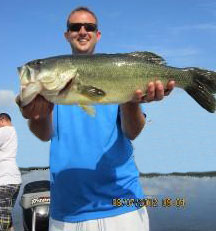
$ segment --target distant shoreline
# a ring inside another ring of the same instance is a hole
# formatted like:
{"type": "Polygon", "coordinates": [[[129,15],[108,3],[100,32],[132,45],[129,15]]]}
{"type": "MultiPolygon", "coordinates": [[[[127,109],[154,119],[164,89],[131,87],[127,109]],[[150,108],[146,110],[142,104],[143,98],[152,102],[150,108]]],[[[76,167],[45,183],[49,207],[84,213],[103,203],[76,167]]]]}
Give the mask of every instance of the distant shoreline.
{"type": "Polygon", "coordinates": [[[187,172],[183,173],[179,172],[167,173],[140,173],[140,177],[149,177],[147,178],[162,176],[182,176],[199,177],[216,177],[216,171],[210,171],[206,172],[187,172]]]}
{"type": "Polygon", "coordinates": [[[43,167],[19,167],[19,170],[22,171],[26,171],[39,170],[45,170],[49,169],[49,166],[45,166],[43,167]]]}
{"type": "MultiPolygon", "coordinates": [[[[162,176],[183,176],[200,177],[216,177],[216,171],[208,171],[206,172],[183,172],[185,173],[180,172],[164,173],[155,173],[157,172],[149,173],[140,173],[140,177],[146,177],[148,178],[162,176]]],[[[21,167],[19,168],[22,173],[29,172],[29,171],[42,170],[49,170],[49,166],[45,166],[43,167],[25,167],[27,168],[21,167]]]]}

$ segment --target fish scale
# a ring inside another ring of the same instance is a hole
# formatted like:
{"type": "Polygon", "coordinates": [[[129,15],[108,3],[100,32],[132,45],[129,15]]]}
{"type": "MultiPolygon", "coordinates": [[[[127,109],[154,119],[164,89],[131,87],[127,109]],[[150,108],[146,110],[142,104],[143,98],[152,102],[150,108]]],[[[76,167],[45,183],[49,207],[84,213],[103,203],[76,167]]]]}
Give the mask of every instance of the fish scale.
{"type": "Polygon", "coordinates": [[[84,55],[69,55],[59,56],[36,60],[29,62],[18,68],[21,86],[19,97],[20,103],[23,107],[29,103],[39,94],[52,103],[61,104],[77,104],[82,106],[89,113],[93,115],[95,113],[92,107],[90,110],[89,105],[96,104],[121,104],[131,100],[135,91],[140,89],[145,92],[149,82],[157,80],[161,80],[165,84],[171,79],[176,81],[176,86],[182,88],[190,95],[204,108],[210,112],[215,112],[216,106],[216,101],[214,95],[216,92],[216,72],[197,68],[179,68],[167,66],[164,59],[156,54],[149,52],[133,52],[125,54],[106,54],[84,55]]]}

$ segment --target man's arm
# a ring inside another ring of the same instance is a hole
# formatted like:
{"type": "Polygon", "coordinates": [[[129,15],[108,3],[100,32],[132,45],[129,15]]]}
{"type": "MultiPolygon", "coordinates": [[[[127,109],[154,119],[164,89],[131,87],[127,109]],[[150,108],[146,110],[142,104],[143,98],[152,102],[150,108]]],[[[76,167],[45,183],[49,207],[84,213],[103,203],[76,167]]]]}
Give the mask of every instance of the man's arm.
{"type": "MultiPolygon", "coordinates": [[[[20,110],[23,116],[27,119],[29,119],[28,124],[30,129],[33,133],[33,134],[43,141],[47,141],[51,139],[53,133],[52,118],[52,113],[53,107],[54,105],[45,100],[42,96],[37,96],[33,101],[26,106],[24,107],[20,107],[20,110]]],[[[17,102],[18,104],[19,106],[19,102],[17,102]]]]}
{"type": "Polygon", "coordinates": [[[52,115],[51,113],[46,117],[48,118],[36,119],[29,119],[28,122],[29,127],[32,133],[40,139],[40,140],[45,141],[49,141],[51,139],[53,131],[52,122],[52,115]]]}
{"type": "Polygon", "coordinates": [[[133,140],[139,135],[143,128],[145,124],[145,117],[140,107],[139,103],[127,102],[129,103],[127,103],[120,105],[121,124],[122,129],[125,135],[131,140],[133,140]]]}
{"type": "Polygon", "coordinates": [[[143,93],[141,90],[137,90],[134,95],[134,97],[131,102],[130,102],[120,105],[121,125],[122,129],[125,134],[129,139],[133,140],[139,135],[143,128],[145,124],[145,117],[140,107],[139,103],[144,103],[148,102],[162,100],[165,95],[169,95],[169,94],[172,90],[174,88],[175,82],[173,81],[169,81],[165,90],[161,81],[156,81],[155,83],[151,81],[148,85],[146,94],[143,97],[143,93]]]}

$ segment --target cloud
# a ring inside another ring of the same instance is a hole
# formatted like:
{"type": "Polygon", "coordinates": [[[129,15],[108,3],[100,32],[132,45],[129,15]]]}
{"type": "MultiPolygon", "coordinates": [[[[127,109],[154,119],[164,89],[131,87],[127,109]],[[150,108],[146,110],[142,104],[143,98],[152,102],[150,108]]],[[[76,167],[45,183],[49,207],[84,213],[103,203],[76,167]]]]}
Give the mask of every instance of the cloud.
{"type": "Polygon", "coordinates": [[[159,51],[160,53],[160,54],[170,57],[181,57],[197,55],[200,52],[196,49],[192,48],[187,47],[189,48],[174,48],[169,49],[157,48],[153,48],[159,51]]]}
{"type": "Polygon", "coordinates": [[[3,107],[8,106],[6,107],[14,106],[15,104],[15,97],[16,97],[14,92],[10,90],[0,90],[0,107],[3,107]]]}
{"type": "Polygon", "coordinates": [[[172,29],[176,32],[180,32],[186,30],[216,30],[216,24],[212,23],[199,23],[201,24],[187,25],[181,26],[173,28],[172,29]]]}
{"type": "Polygon", "coordinates": [[[133,51],[150,51],[154,53],[162,56],[175,57],[185,57],[192,56],[200,54],[200,50],[196,48],[187,47],[171,48],[159,46],[149,46],[138,44],[133,44],[129,45],[122,45],[121,48],[133,51]]]}
{"type": "Polygon", "coordinates": [[[168,29],[168,31],[172,34],[176,36],[177,35],[184,33],[201,33],[205,33],[214,32],[215,34],[216,28],[216,23],[212,23],[211,22],[207,23],[203,23],[191,24],[175,26],[170,26],[168,29]]]}

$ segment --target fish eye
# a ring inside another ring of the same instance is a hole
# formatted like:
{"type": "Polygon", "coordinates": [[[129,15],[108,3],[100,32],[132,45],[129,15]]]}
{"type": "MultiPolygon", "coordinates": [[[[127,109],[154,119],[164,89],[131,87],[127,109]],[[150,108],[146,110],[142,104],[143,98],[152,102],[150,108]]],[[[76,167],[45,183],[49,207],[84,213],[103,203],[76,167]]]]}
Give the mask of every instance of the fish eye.
{"type": "Polygon", "coordinates": [[[32,62],[34,63],[32,64],[36,65],[40,65],[44,62],[43,61],[39,59],[32,62]]]}
{"type": "Polygon", "coordinates": [[[28,64],[34,66],[38,66],[42,64],[44,62],[42,60],[39,59],[32,61],[28,64]]]}
{"type": "Polygon", "coordinates": [[[43,65],[43,61],[39,59],[32,61],[28,63],[28,66],[34,68],[39,69],[41,65],[42,63],[43,65]]]}

